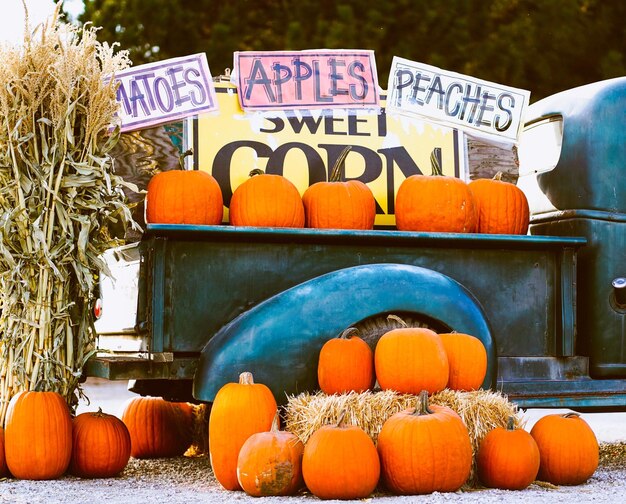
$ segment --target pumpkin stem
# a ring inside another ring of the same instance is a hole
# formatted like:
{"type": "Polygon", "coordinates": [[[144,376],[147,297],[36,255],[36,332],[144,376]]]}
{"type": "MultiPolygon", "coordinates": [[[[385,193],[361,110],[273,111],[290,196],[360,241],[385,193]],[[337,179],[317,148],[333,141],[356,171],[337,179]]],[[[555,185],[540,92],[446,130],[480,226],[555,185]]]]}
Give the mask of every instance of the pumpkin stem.
{"type": "Polygon", "coordinates": [[[249,177],[252,177],[257,175],[261,175],[265,174],[265,172],[257,167],[249,172],[249,177]]]}
{"type": "Polygon", "coordinates": [[[347,409],[343,409],[340,413],[336,424],[336,427],[343,427],[345,424],[344,420],[347,413],[347,409]]]}
{"type": "Polygon", "coordinates": [[[252,373],[248,372],[242,372],[239,376],[239,384],[243,384],[248,385],[254,384],[253,376],[252,373]]]}
{"type": "Polygon", "coordinates": [[[507,421],[507,425],[506,429],[509,431],[511,431],[515,430],[515,420],[513,416],[512,415],[508,417],[507,421]]]}
{"type": "Polygon", "coordinates": [[[359,330],[355,327],[349,327],[343,331],[338,337],[338,338],[342,339],[346,339],[353,334],[357,335],[358,337],[359,330]]]}
{"type": "Polygon", "coordinates": [[[335,162],[333,166],[329,180],[331,182],[337,182],[341,181],[342,177],[342,169],[345,169],[345,160],[348,154],[352,147],[347,145],[342,151],[335,162]]]}
{"type": "Polygon", "coordinates": [[[193,154],[193,150],[191,149],[189,149],[179,155],[179,165],[181,170],[185,170],[184,163],[184,158],[188,156],[193,154]]]}
{"type": "Polygon", "coordinates": [[[280,418],[278,410],[277,410],[273,419],[270,431],[274,433],[275,432],[279,432],[280,430],[280,418]]]}
{"type": "Polygon", "coordinates": [[[494,175],[493,180],[500,181],[502,180],[503,173],[501,172],[503,171],[499,171],[494,175]]]}
{"type": "Polygon", "coordinates": [[[576,418],[580,417],[580,414],[575,412],[569,412],[562,415],[563,418],[576,418]]]}
{"type": "Polygon", "coordinates": [[[432,414],[434,413],[429,407],[428,395],[428,391],[422,390],[418,397],[418,405],[415,409],[414,415],[417,416],[432,414]]]}
{"type": "Polygon", "coordinates": [[[440,146],[433,149],[430,156],[432,175],[435,176],[443,176],[442,165],[442,152],[440,146]]]}
{"type": "Polygon", "coordinates": [[[407,328],[409,327],[407,323],[400,317],[394,314],[390,314],[387,316],[387,320],[393,320],[399,323],[402,327],[403,328],[407,328]]]}

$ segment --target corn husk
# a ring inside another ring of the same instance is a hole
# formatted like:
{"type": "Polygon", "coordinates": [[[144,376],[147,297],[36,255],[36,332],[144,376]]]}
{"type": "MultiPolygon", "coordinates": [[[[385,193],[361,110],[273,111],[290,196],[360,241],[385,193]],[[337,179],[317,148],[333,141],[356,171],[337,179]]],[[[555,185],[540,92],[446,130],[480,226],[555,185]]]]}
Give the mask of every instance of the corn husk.
{"type": "Polygon", "coordinates": [[[121,188],[125,183],[114,174],[112,158],[108,154],[117,141],[119,128],[111,130],[118,108],[113,75],[129,65],[127,55],[97,41],[95,28],[88,25],[81,27],[65,24],[59,19],[60,3],[54,14],[43,24],[31,31],[27,11],[23,45],[0,45],[0,426],[3,422],[10,397],[23,390],[51,390],[61,393],[71,406],[77,402],[76,392],[84,364],[93,351],[95,338],[91,306],[99,270],[105,266],[98,257],[106,249],[120,244],[113,230],[117,226],[118,236],[133,219],[121,188]]]}
{"type": "MultiPolygon", "coordinates": [[[[393,414],[416,406],[417,396],[409,394],[401,394],[389,390],[359,393],[354,392],[338,395],[327,395],[321,392],[313,393],[304,393],[289,397],[285,410],[285,429],[297,435],[304,444],[320,426],[336,423],[342,410],[347,410],[344,420],[347,425],[359,425],[376,443],[378,435],[385,421],[393,414]]],[[[498,392],[487,390],[464,392],[446,389],[429,397],[430,404],[446,406],[457,412],[467,427],[472,444],[473,460],[481,441],[488,432],[497,427],[506,427],[508,419],[512,415],[516,427],[523,427],[523,421],[518,413],[517,406],[509,402],[506,396],[498,392]]],[[[475,461],[467,484],[474,487],[477,483],[475,475],[475,461]]]]}

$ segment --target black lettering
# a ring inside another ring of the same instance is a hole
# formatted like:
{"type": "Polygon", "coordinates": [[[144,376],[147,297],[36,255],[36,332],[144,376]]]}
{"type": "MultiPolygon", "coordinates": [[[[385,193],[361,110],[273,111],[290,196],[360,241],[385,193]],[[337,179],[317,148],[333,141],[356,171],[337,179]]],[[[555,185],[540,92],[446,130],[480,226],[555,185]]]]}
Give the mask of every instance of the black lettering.
{"type": "Polygon", "coordinates": [[[377,120],[378,128],[378,136],[381,137],[385,137],[387,134],[387,129],[386,112],[385,108],[381,108],[381,110],[379,114],[378,115],[378,122],[377,120]]]}
{"type": "Polygon", "coordinates": [[[274,128],[263,128],[265,127],[260,128],[260,132],[265,133],[277,133],[283,130],[285,125],[284,121],[280,118],[274,117],[269,117],[265,119],[274,125],[274,128]]]}
{"type": "Polygon", "coordinates": [[[294,133],[299,134],[302,130],[305,125],[309,132],[316,135],[322,120],[321,115],[316,118],[306,115],[300,118],[293,116],[288,116],[287,119],[293,129],[294,133]]]}
{"type": "Polygon", "coordinates": [[[358,132],[358,124],[363,123],[367,124],[369,120],[360,118],[354,113],[348,115],[348,135],[353,136],[371,136],[371,133],[365,132],[358,132]]]}
{"type": "Polygon", "coordinates": [[[450,104],[452,101],[453,91],[455,90],[462,94],[463,88],[461,84],[457,83],[453,83],[448,86],[446,91],[445,106],[444,105],[445,113],[450,117],[455,117],[459,112],[461,105],[458,99],[454,102],[455,104],[453,109],[450,109],[450,104]]]}
{"type": "Polygon", "coordinates": [[[444,104],[445,92],[442,85],[441,79],[439,75],[435,75],[430,86],[429,87],[425,99],[425,103],[429,104],[434,94],[437,94],[437,108],[441,110],[444,104]]]}
{"type": "Polygon", "coordinates": [[[379,149],[378,152],[385,156],[386,162],[387,186],[387,196],[388,206],[387,211],[382,213],[391,214],[395,214],[395,195],[394,166],[397,166],[406,178],[412,175],[419,174],[424,174],[405,149],[405,147],[394,147],[386,149],[379,149]]]}
{"type": "Polygon", "coordinates": [[[398,69],[394,76],[394,87],[397,91],[396,97],[396,101],[395,105],[399,108],[402,104],[402,90],[407,87],[411,86],[414,78],[412,72],[406,70],[402,70],[398,69]],[[408,79],[405,78],[408,77],[408,79]]]}
{"type": "Polygon", "coordinates": [[[274,83],[276,90],[277,103],[282,103],[282,84],[289,81],[292,76],[291,70],[287,67],[278,63],[274,63],[272,67],[274,74],[274,83]]]}
{"type": "Polygon", "coordinates": [[[302,63],[298,57],[293,60],[294,71],[295,93],[297,101],[302,99],[302,82],[306,80],[312,76],[313,72],[311,66],[303,62],[302,63]],[[305,69],[303,74],[302,69],[305,69]]]}
{"type": "Polygon", "coordinates": [[[333,115],[331,111],[327,111],[329,112],[324,113],[324,118],[325,134],[330,135],[345,135],[348,133],[345,131],[336,131],[333,124],[338,122],[343,123],[344,119],[340,117],[338,118],[333,115]]]}
{"type": "Polygon", "coordinates": [[[338,60],[334,58],[330,58],[329,63],[331,68],[329,76],[330,77],[331,85],[329,92],[331,96],[349,95],[349,89],[342,89],[338,87],[338,82],[344,80],[343,75],[337,71],[339,66],[345,67],[345,61],[341,60],[338,60]]]}
{"type": "Polygon", "coordinates": [[[487,121],[483,119],[485,112],[489,112],[494,111],[494,107],[488,103],[492,100],[495,100],[496,96],[486,91],[482,94],[482,101],[480,106],[478,115],[476,118],[475,124],[478,126],[491,126],[491,121],[487,121]]]}
{"type": "Polygon", "coordinates": [[[246,86],[244,95],[247,101],[249,100],[253,91],[254,86],[258,84],[262,85],[270,103],[275,103],[276,101],[271,85],[271,80],[267,75],[263,66],[261,59],[255,58],[252,65],[249,77],[245,79],[246,86]]]}
{"type": "Polygon", "coordinates": [[[361,72],[365,72],[365,67],[362,63],[358,61],[353,61],[348,67],[347,71],[349,76],[355,79],[361,83],[361,92],[359,93],[355,84],[350,84],[349,88],[350,96],[353,100],[358,101],[364,100],[368,93],[369,87],[366,78],[358,73],[357,71],[361,72]]]}
{"type": "Polygon", "coordinates": [[[414,83],[411,89],[412,91],[410,101],[412,103],[416,103],[421,106],[424,105],[424,101],[417,97],[418,93],[423,92],[428,88],[420,86],[420,81],[430,82],[431,78],[428,76],[422,75],[419,71],[415,76],[414,83]]]}
{"type": "Polygon", "coordinates": [[[314,77],[314,86],[315,100],[317,103],[326,102],[332,102],[333,100],[332,96],[322,96],[321,91],[320,74],[319,61],[313,61],[314,77]]]}
{"type": "Polygon", "coordinates": [[[298,142],[290,142],[280,146],[273,152],[268,161],[266,173],[283,175],[284,171],[286,155],[293,150],[299,150],[305,155],[309,173],[309,185],[319,181],[324,181],[326,172],[323,161],[319,153],[311,146],[307,144],[298,142]]]}
{"type": "Polygon", "coordinates": [[[514,96],[508,93],[504,93],[498,96],[497,103],[498,108],[503,111],[506,115],[505,123],[501,124],[501,117],[498,113],[494,118],[494,124],[497,131],[502,132],[507,130],[511,126],[513,118],[512,112],[511,108],[504,107],[504,99],[508,99],[510,107],[515,107],[515,100],[514,96]]]}
{"type": "Polygon", "coordinates": [[[465,120],[465,116],[467,109],[468,104],[471,104],[471,107],[469,116],[466,121],[471,124],[473,122],[475,114],[481,101],[481,86],[476,86],[475,94],[471,94],[472,89],[472,85],[468,83],[465,87],[465,91],[461,101],[462,101],[462,108],[459,117],[460,120],[465,120]]]}

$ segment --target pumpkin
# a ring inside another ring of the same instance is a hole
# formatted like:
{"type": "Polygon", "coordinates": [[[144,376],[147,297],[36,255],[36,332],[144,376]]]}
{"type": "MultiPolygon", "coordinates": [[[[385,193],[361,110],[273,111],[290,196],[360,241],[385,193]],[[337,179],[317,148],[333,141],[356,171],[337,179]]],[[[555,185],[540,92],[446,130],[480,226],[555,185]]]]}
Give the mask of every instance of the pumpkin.
{"type": "Polygon", "coordinates": [[[121,418],[129,431],[131,442],[131,456],[137,458],[162,458],[183,455],[192,443],[193,425],[193,408],[188,403],[179,403],[167,401],[159,397],[136,397],[128,400],[124,408],[121,418]]]}
{"type": "Polygon", "coordinates": [[[382,335],[376,345],[374,354],[375,362],[375,375],[382,390],[393,390],[400,393],[418,394],[423,390],[433,393],[443,390],[448,383],[449,367],[447,355],[440,336],[429,328],[411,327],[400,327],[388,331],[382,335]]]}
{"type": "Polygon", "coordinates": [[[400,185],[397,192],[395,204],[396,224],[397,229],[409,231],[470,233],[475,231],[478,217],[473,197],[467,183],[458,178],[450,176],[444,176],[438,163],[432,162],[432,176],[419,174],[407,177],[400,185]]]}
{"type": "Polygon", "coordinates": [[[345,158],[350,150],[349,146],[344,149],[334,165],[329,181],[319,182],[313,184],[307,188],[302,197],[305,210],[306,226],[310,228],[349,229],[366,230],[373,229],[376,212],[376,203],[372,192],[366,184],[358,180],[341,181],[342,174],[345,158]]]}
{"type": "Polygon", "coordinates": [[[285,227],[298,228],[304,227],[305,221],[305,214],[302,199],[295,185],[282,175],[266,174],[260,170],[252,170],[249,178],[236,188],[230,201],[230,223],[235,226],[285,227]]]}
{"type": "Polygon", "coordinates": [[[472,463],[472,446],[467,428],[457,413],[445,406],[428,405],[428,392],[422,391],[419,396],[417,408],[397,412],[385,421],[378,436],[377,446],[381,463],[381,478],[388,489],[395,494],[426,494],[434,492],[450,492],[458,490],[466,481],[470,475],[472,463]]]}
{"type": "Polygon", "coordinates": [[[72,456],[69,469],[72,474],[85,478],[105,478],[112,477],[120,473],[126,466],[129,460],[131,451],[131,440],[129,432],[123,421],[113,415],[104,413],[101,408],[96,412],[89,412],[81,413],[72,420],[72,456]]]}
{"type": "Polygon", "coordinates": [[[360,393],[370,389],[375,383],[374,368],[374,355],[369,345],[359,336],[357,328],[351,327],[342,332],[337,338],[330,339],[321,348],[318,363],[318,380],[321,390],[327,394],[339,394],[352,391],[360,393]]]}
{"type": "Polygon", "coordinates": [[[493,179],[475,179],[468,184],[476,204],[478,217],[477,232],[493,234],[526,234],[529,226],[529,204],[523,191],[513,183],[501,180],[502,173],[498,172],[493,179]]]}
{"type": "Polygon", "coordinates": [[[279,430],[279,416],[277,411],[270,431],[252,434],[244,443],[239,453],[237,463],[237,479],[242,489],[248,494],[255,497],[266,496],[281,496],[292,495],[298,491],[303,485],[302,469],[301,468],[304,446],[298,437],[293,433],[279,430]]]}
{"type": "Polygon", "coordinates": [[[515,428],[514,418],[509,416],[506,428],[500,427],[495,428],[488,432],[480,443],[476,457],[476,467],[479,479],[485,486],[495,488],[510,490],[522,490],[529,486],[535,479],[539,470],[540,458],[539,449],[533,437],[528,432],[521,428],[515,428]]]}
{"type": "Polygon", "coordinates": [[[306,485],[310,492],[321,499],[360,499],[365,498],[371,494],[377,486],[380,475],[380,464],[378,455],[373,441],[363,429],[357,426],[345,425],[343,421],[346,413],[344,409],[336,425],[326,425],[321,427],[313,433],[305,445],[302,464],[303,477],[306,485]]]}
{"type": "Polygon", "coordinates": [[[209,447],[210,463],[214,474],[218,482],[227,490],[241,490],[237,475],[237,466],[239,453],[246,440],[253,434],[270,430],[277,410],[277,405],[273,394],[266,385],[254,382],[253,375],[249,372],[244,372],[240,374],[238,383],[227,383],[220,388],[213,402],[209,419],[209,447]]]}
{"type": "Polygon", "coordinates": [[[58,393],[51,391],[22,391],[12,397],[9,403],[5,420],[5,455],[8,468],[13,476],[20,479],[37,480],[45,480],[58,478],[66,472],[70,462],[72,451],[72,421],[68,406],[64,398],[58,393]]]}
{"type": "Polygon", "coordinates": [[[146,222],[153,223],[211,225],[221,224],[223,216],[223,199],[220,187],[215,178],[206,172],[197,170],[170,170],[153,175],[147,186],[146,207],[146,222]]]}
{"type": "Polygon", "coordinates": [[[530,433],[537,443],[540,454],[540,464],[537,479],[557,485],[577,485],[583,483],[592,476],[599,464],[599,446],[595,434],[584,419],[576,413],[568,413],[564,414],[550,414],[539,419],[532,428],[530,433]]]}
{"type": "Polygon", "coordinates": [[[444,333],[439,335],[446,351],[449,365],[449,376],[447,386],[448,389],[463,391],[471,391],[480,388],[486,376],[487,364],[487,355],[486,350],[482,342],[477,338],[468,334],[458,333],[444,333]]]}
{"type": "Polygon", "coordinates": [[[0,478],[9,476],[9,471],[6,462],[5,456],[4,435],[4,429],[0,428],[0,478]]]}

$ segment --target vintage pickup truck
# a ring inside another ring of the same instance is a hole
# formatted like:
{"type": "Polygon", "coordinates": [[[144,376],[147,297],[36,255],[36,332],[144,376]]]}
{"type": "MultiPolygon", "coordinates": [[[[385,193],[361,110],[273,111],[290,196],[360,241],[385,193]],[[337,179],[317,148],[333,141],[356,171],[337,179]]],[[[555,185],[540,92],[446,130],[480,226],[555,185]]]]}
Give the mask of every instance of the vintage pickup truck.
{"type": "Polygon", "coordinates": [[[626,77],[574,88],[530,105],[520,145],[519,186],[526,192],[531,208],[531,224],[528,236],[402,232],[388,228],[360,231],[148,224],[140,242],[106,253],[113,273],[135,280],[123,287],[104,277],[102,288],[104,312],[99,328],[100,352],[87,363],[85,375],[131,381],[131,391],[179,400],[211,402],[220,387],[246,369],[271,389],[280,403],[290,394],[317,388],[317,358],[323,342],[355,324],[372,346],[385,329],[389,312],[438,330],[465,332],[479,337],[488,351],[488,370],[483,386],[501,391],[521,407],[566,407],[581,410],[626,410],[626,87],[626,77]],[[130,317],[123,321],[121,313],[130,306],[130,317]],[[105,327],[105,320],[113,321],[116,331],[105,327]]]}

